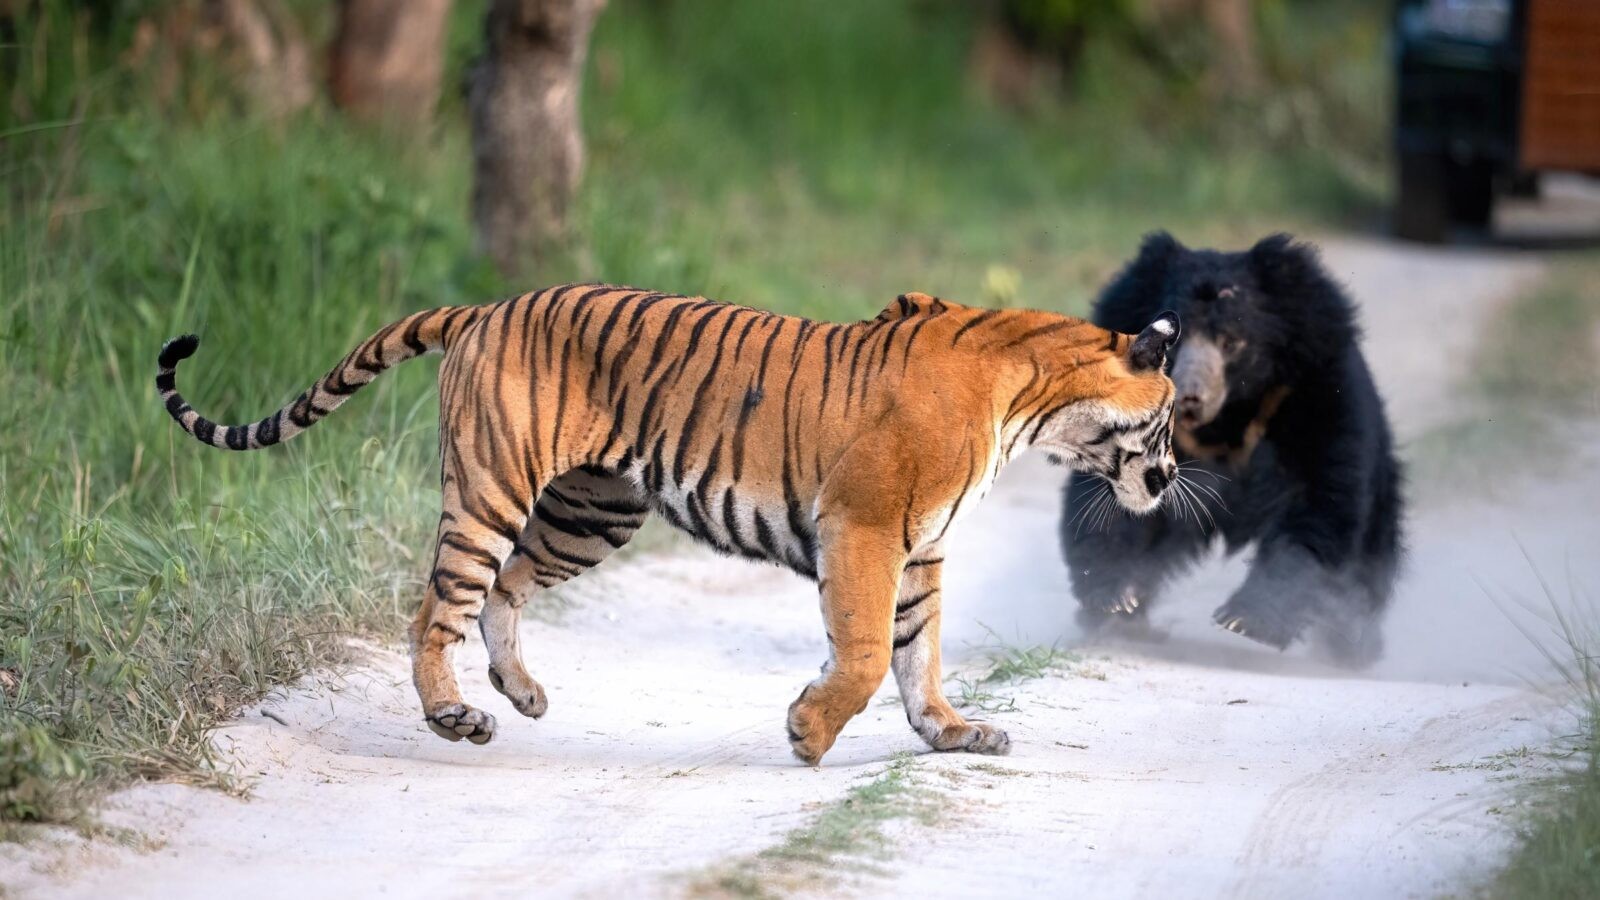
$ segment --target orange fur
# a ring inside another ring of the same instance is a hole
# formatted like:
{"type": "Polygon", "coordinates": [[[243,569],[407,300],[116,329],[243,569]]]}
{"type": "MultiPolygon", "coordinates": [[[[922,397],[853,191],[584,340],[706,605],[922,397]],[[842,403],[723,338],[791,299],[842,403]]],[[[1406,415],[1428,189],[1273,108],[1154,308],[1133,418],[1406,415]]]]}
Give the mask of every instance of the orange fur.
{"type": "MultiPolygon", "coordinates": [[[[580,573],[626,542],[651,510],[721,550],[783,564],[818,581],[831,655],[823,675],[804,690],[789,710],[788,730],[796,755],[814,765],[893,667],[913,726],[936,748],[1005,752],[1005,733],[965,719],[944,699],[938,667],[939,572],[949,525],[980,498],[1006,460],[1035,442],[1069,455],[1090,436],[1140,427],[1164,434],[1173,391],[1160,369],[1130,365],[1132,339],[1079,320],[1043,312],[976,310],[917,293],[901,296],[873,320],[849,324],[820,323],[711,301],[598,285],[567,285],[481,307],[449,308],[414,314],[374,335],[292,405],[252,426],[216,426],[198,415],[178,396],[172,371],[194,342],[164,351],[158,385],[172,415],[191,433],[214,446],[247,449],[275,443],[314,422],[387,366],[429,350],[446,353],[440,370],[443,507],[433,571],[411,630],[415,682],[429,726],[446,738],[488,741],[494,718],[462,701],[450,656],[476,620],[490,646],[492,682],[525,715],[545,712],[545,693],[522,666],[516,611],[537,591],[580,573]]],[[[1151,449],[1150,465],[1168,465],[1164,438],[1151,449]]]]}

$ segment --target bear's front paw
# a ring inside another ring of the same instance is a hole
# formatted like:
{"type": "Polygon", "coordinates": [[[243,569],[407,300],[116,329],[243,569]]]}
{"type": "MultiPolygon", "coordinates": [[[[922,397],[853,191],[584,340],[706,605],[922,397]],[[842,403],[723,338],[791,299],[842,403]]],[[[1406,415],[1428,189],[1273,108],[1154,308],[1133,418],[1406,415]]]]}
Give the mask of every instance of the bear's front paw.
{"type": "Polygon", "coordinates": [[[1121,639],[1158,644],[1166,639],[1166,633],[1150,626],[1150,597],[1135,587],[1130,586],[1112,594],[1081,601],[1075,617],[1077,625],[1084,634],[1091,637],[1121,639]]]}
{"type": "Polygon", "coordinates": [[[1280,650],[1286,649],[1300,634],[1304,625],[1302,618],[1279,608],[1276,603],[1253,601],[1235,596],[1213,613],[1213,620],[1225,629],[1280,650]]]}
{"type": "Polygon", "coordinates": [[[1146,604],[1143,594],[1131,585],[1115,591],[1099,593],[1092,596],[1080,596],[1080,625],[1085,619],[1100,620],[1114,616],[1144,615],[1146,604]]]}

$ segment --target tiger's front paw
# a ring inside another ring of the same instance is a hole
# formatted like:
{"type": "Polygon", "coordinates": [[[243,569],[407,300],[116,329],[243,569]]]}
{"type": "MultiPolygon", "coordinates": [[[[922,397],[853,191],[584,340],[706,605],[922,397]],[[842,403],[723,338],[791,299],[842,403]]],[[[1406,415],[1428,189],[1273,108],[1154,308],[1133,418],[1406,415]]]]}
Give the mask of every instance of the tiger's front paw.
{"type": "Polygon", "coordinates": [[[840,727],[830,725],[829,718],[818,705],[806,702],[810,687],[791,706],[788,712],[786,727],[792,750],[797,759],[811,766],[818,766],[822,757],[835,743],[840,727]]]}
{"type": "Polygon", "coordinates": [[[425,717],[426,724],[436,734],[453,742],[465,738],[475,745],[487,744],[493,737],[496,725],[495,717],[485,712],[461,703],[444,706],[425,717]]]}

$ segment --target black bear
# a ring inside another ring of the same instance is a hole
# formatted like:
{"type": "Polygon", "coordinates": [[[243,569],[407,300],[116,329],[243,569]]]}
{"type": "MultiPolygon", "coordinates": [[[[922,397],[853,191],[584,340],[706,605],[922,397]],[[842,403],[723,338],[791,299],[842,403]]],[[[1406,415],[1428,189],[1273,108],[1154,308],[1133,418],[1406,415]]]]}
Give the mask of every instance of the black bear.
{"type": "Polygon", "coordinates": [[[1245,252],[1190,251],[1164,231],[1147,235],[1136,258],[1104,290],[1094,306],[1093,322],[1120,332],[1137,332],[1163,310],[1176,311],[1183,323],[1182,337],[1167,363],[1176,388],[1174,447],[1187,487],[1184,497],[1143,518],[1115,512],[1099,502],[1100,480],[1076,474],[1067,486],[1061,536],[1083,627],[1093,629],[1118,622],[1140,628],[1162,588],[1220,537],[1230,554],[1252,544],[1257,548],[1247,579],[1213,617],[1227,629],[1280,649],[1307,635],[1338,663],[1351,666],[1368,665],[1381,654],[1380,617],[1392,593],[1401,547],[1401,476],[1383,406],[1359,346],[1353,305],[1321,265],[1313,247],[1281,234],[1267,237],[1245,252]]]}

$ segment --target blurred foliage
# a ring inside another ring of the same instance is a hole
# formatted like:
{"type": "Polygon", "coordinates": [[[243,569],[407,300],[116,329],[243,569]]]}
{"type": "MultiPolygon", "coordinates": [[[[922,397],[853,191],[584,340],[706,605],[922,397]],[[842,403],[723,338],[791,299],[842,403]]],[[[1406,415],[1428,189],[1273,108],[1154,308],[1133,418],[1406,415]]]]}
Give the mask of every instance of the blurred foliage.
{"type": "Polygon", "coordinates": [[[1429,501],[1458,499],[1465,493],[1498,494],[1522,489],[1518,474],[1537,473],[1544,477],[1560,477],[1587,464],[1583,454],[1574,452],[1574,443],[1592,439],[1583,425],[1600,416],[1600,346],[1595,337],[1600,331],[1600,253],[1584,251],[1560,260],[1535,286],[1510,299],[1482,332],[1465,369],[1469,374],[1457,395],[1462,404],[1459,417],[1438,425],[1412,441],[1408,455],[1415,461],[1410,476],[1413,497],[1429,501]],[[1542,438],[1529,442],[1530,433],[1542,438]]]}
{"type": "Polygon", "coordinates": [[[1137,5],[1135,0],[1005,0],[1001,5],[1003,14],[1016,32],[1041,51],[1057,54],[1075,54],[1090,33],[1127,30],[1133,27],[1137,5]]]}
{"type": "Polygon", "coordinates": [[[1474,389],[1491,406],[1531,405],[1564,413],[1600,418],[1600,349],[1595,338],[1600,332],[1600,254],[1589,253],[1566,260],[1534,290],[1515,298],[1503,311],[1475,366],[1474,389]]]}
{"type": "Polygon", "coordinates": [[[41,726],[15,724],[0,733],[0,820],[30,821],[40,819],[62,806],[64,794],[68,794],[85,778],[86,766],[77,754],[61,745],[51,731],[41,726]]]}
{"type": "MultiPolygon", "coordinates": [[[[505,285],[474,253],[466,215],[471,159],[459,85],[478,44],[484,0],[459,0],[452,20],[444,100],[435,129],[389,137],[350,126],[322,103],[286,120],[258,117],[203,54],[138,55],[141,27],[174,4],[36,1],[0,41],[0,668],[0,778],[7,817],[70,819],[80,771],[98,786],[137,776],[216,780],[207,732],[238,705],[337,656],[351,632],[397,637],[422,581],[438,492],[432,363],[418,362],[391,373],[310,434],[271,452],[225,456],[198,445],[172,426],[149,385],[161,340],[194,329],[205,341],[179,377],[190,402],[221,420],[252,420],[294,395],[372,330],[414,308],[489,300],[534,285],[505,285]]],[[[1381,164],[1381,16],[1336,14],[1309,3],[1285,4],[1277,91],[1255,109],[1216,107],[1146,69],[1117,42],[1089,43],[1076,88],[1025,116],[985,106],[968,90],[966,60],[979,13],[968,5],[889,0],[823,6],[762,0],[613,0],[595,34],[584,105],[590,162],[579,221],[584,246],[538,273],[538,284],[583,276],[716,296],[817,317],[866,318],[901,291],[918,289],[966,300],[1078,311],[1150,227],[1171,227],[1193,243],[1244,244],[1263,231],[1361,214],[1375,200],[1368,171],[1381,164]]],[[[291,3],[312,38],[330,33],[329,4],[291,3]]]]}

